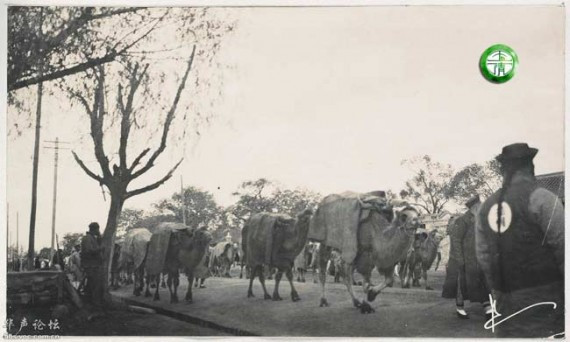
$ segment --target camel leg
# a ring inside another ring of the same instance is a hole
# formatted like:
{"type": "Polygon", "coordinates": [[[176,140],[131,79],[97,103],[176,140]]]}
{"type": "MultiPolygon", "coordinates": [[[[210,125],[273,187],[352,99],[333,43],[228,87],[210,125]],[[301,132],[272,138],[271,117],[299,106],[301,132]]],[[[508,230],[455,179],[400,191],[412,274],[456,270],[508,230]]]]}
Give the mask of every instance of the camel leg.
{"type": "Polygon", "coordinates": [[[150,291],[151,276],[147,274],[145,278],[142,274],[141,277],[141,285],[144,281],[146,277],[145,293],[145,297],[151,297],[152,295],[150,291]]]}
{"type": "Polygon", "coordinates": [[[422,266],[422,276],[424,280],[425,285],[425,289],[428,290],[433,290],[433,288],[428,285],[427,276],[427,271],[424,266],[423,268],[422,266]]]}
{"type": "Polygon", "coordinates": [[[387,268],[389,269],[382,270],[382,273],[379,269],[379,273],[381,273],[384,275],[387,287],[392,287],[394,282],[394,268],[387,268]]]}
{"type": "Polygon", "coordinates": [[[138,278],[142,278],[142,275],[138,275],[137,273],[139,272],[137,272],[133,275],[135,276],[135,280],[133,283],[133,294],[136,296],[140,296],[142,290],[144,286],[143,280],[138,278]]]}
{"type": "Polygon", "coordinates": [[[418,287],[420,287],[420,279],[422,271],[423,266],[419,263],[415,265],[415,266],[413,274],[413,286],[418,287]]]}
{"type": "Polygon", "coordinates": [[[353,284],[353,266],[349,264],[345,264],[344,269],[346,273],[346,275],[343,279],[347,288],[347,290],[351,297],[353,302],[353,305],[358,308],[360,308],[362,303],[362,302],[358,300],[354,294],[352,286],[353,284]]]}
{"type": "Polygon", "coordinates": [[[167,284],[170,295],[171,300],[169,301],[172,303],[176,302],[172,299],[174,298],[173,293],[173,274],[171,273],[168,274],[167,284]]]}
{"type": "Polygon", "coordinates": [[[251,268],[250,272],[248,293],[247,297],[250,298],[250,297],[254,297],[252,290],[252,285],[256,275],[258,267],[256,266],[252,268],[251,268]]]}
{"type": "MultiPolygon", "coordinates": [[[[373,287],[370,282],[370,273],[365,276],[365,281],[364,288],[367,295],[367,301],[372,302],[380,292],[384,289],[389,286],[389,284],[393,283],[393,274],[389,272],[384,273],[385,277],[383,282],[373,287]]],[[[383,272],[386,271],[382,269],[383,272]]]]}
{"type": "MultiPolygon", "coordinates": [[[[188,287],[187,292],[185,296],[185,299],[187,303],[192,303],[193,298],[192,297],[192,283],[194,279],[193,272],[187,271],[186,272],[186,273],[188,281],[188,287]]],[[[198,285],[198,279],[197,277],[196,282],[198,285]]]]}
{"type": "MultiPolygon", "coordinates": [[[[171,303],[178,303],[177,289],[179,285],[179,280],[180,274],[178,269],[176,269],[176,270],[173,274],[173,288],[174,286],[173,296],[171,296],[171,303]]],[[[169,278],[171,273],[172,272],[169,272],[169,278]]],[[[188,288],[191,289],[191,287],[188,288]]]]}
{"type": "MultiPolygon", "coordinates": [[[[376,298],[377,293],[371,297],[371,292],[374,288],[371,284],[371,274],[372,270],[368,270],[363,274],[363,287],[365,295],[361,303],[360,309],[362,314],[366,314],[375,312],[375,310],[371,307],[370,303],[376,298]]],[[[383,282],[386,283],[386,281],[383,282]]]]}
{"type": "Polygon", "coordinates": [[[243,277],[243,270],[244,266],[242,263],[240,266],[240,274],[239,278],[242,279],[243,277]]]}
{"type": "Polygon", "coordinates": [[[273,297],[272,299],[275,301],[279,301],[283,299],[279,296],[278,290],[279,284],[283,274],[283,273],[280,269],[277,272],[276,276],[275,274],[275,284],[274,288],[273,297]]]}
{"type": "MultiPolygon", "coordinates": [[[[160,300],[159,291],[159,289],[158,282],[155,284],[157,285],[155,289],[155,293],[153,299],[155,301],[156,301],[160,300]]],[[[149,279],[150,281],[150,276],[149,279]]]]}
{"type": "Polygon", "coordinates": [[[325,307],[329,306],[325,294],[326,273],[327,263],[331,252],[330,248],[323,245],[319,249],[319,280],[321,284],[321,292],[320,307],[325,307]]]}
{"type": "Polygon", "coordinates": [[[265,276],[264,276],[262,266],[258,266],[259,280],[262,286],[262,288],[264,292],[264,299],[272,299],[272,298],[268,293],[266,289],[265,282],[265,276]]]}
{"type": "Polygon", "coordinates": [[[299,301],[301,299],[300,298],[294,286],[293,281],[293,275],[291,267],[286,270],[286,276],[289,282],[291,289],[291,298],[293,302],[299,301]]]}

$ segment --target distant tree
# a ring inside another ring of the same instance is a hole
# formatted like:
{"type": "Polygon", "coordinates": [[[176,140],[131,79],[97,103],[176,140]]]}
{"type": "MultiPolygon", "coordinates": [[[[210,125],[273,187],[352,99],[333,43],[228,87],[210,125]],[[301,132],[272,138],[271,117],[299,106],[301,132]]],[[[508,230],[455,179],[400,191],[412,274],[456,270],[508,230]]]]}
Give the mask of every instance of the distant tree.
{"type": "Polygon", "coordinates": [[[184,198],[179,191],[173,194],[171,198],[162,200],[153,205],[160,214],[167,214],[175,217],[176,221],[183,222],[182,212],[185,207],[186,224],[191,227],[196,228],[203,225],[208,226],[215,221],[221,210],[215,201],[214,197],[211,193],[192,186],[184,188],[184,198]]]}
{"type": "Polygon", "coordinates": [[[63,249],[64,255],[70,255],[74,247],[74,246],[79,245],[81,244],[81,240],[84,234],[82,233],[68,233],[63,236],[63,238],[62,245],[59,247],[63,249]]]}
{"type": "Polygon", "coordinates": [[[43,248],[42,248],[38,254],[37,254],[39,258],[44,259],[50,259],[51,248],[45,247],[43,248]]]}
{"type": "Polygon", "coordinates": [[[455,198],[459,201],[465,201],[478,194],[484,197],[488,197],[500,188],[502,182],[499,168],[499,164],[495,159],[481,164],[476,163],[468,165],[455,174],[451,180],[450,185],[455,198]]]}
{"type": "Polygon", "coordinates": [[[118,221],[118,229],[123,228],[121,229],[127,230],[131,229],[141,221],[145,215],[145,211],[141,209],[126,208],[121,211],[118,221]]]}
{"type": "Polygon", "coordinates": [[[319,194],[306,189],[283,189],[274,183],[264,178],[253,181],[247,181],[242,183],[237,191],[232,194],[238,197],[238,201],[230,210],[234,217],[240,220],[243,224],[252,214],[262,212],[277,212],[295,216],[304,209],[316,207],[321,197],[319,194]]]}
{"type": "Polygon", "coordinates": [[[275,185],[270,180],[263,178],[261,178],[254,181],[246,181],[241,183],[237,191],[231,195],[238,197],[236,204],[232,207],[232,214],[237,218],[243,222],[245,222],[252,214],[262,212],[271,212],[273,207],[273,194],[276,189],[275,185]]]}
{"type": "Polygon", "coordinates": [[[432,160],[430,156],[424,154],[424,156],[403,160],[402,164],[412,171],[414,175],[411,179],[406,182],[406,187],[403,194],[407,194],[406,198],[411,204],[423,209],[426,213],[431,214],[440,213],[453,196],[453,188],[449,185],[454,173],[450,165],[437,162],[432,160]]]}
{"type": "Polygon", "coordinates": [[[316,208],[321,198],[320,194],[304,189],[295,189],[293,190],[285,189],[285,190],[279,189],[272,195],[272,210],[290,215],[294,217],[306,208],[312,209],[316,208]]]}
{"type": "Polygon", "coordinates": [[[150,232],[154,232],[159,224],[163,222],[180,222],[174,215],[166,214],[158,214],[154,213],[156,214],[151,214],[147,215],[137,222],[136,227],[139,228],[147,228],[150,232]]]}

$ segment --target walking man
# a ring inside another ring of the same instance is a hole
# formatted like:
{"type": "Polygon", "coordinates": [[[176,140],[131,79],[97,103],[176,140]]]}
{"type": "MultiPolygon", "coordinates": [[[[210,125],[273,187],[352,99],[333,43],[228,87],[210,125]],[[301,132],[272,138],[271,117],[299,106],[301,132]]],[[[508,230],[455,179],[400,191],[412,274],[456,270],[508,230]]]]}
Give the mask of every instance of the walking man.
{"type": "Polygon", "coordinates": [[[476,216],[481,204],[479,196],[475,196],[464,203],[469,210],[453,222],[453,226],[449,233],[450,237],[450,253],[445,283],[444,284],[442,296],[445,298],[452,298],[456,299],[456,313],[459,318],[464,319],[470,318],[464,307],[464,301],[468,300],[472,303],[476,302],[483,303],[486,316],[490,316],[491,310],[489,302],[489,292],[486,286],[483,273],[477,263],[475,235],[475,228],[476,216]]]}
{"type": "Polygon", "coordinates": [[[559,198],[548,190],[538,187],[535,177],[533,159],[538,152],[537,148],[531,148],[525,143],[517,143],[503,147],[501,154],[497,158],[503,178],[502,188],[492,195],[482,206],[479,216],[477,230],[477,257],[492,291],[492,297],[496,304],[496,311],[502,316],[492,318],[496,323],[511,315],[517,314],[495,326],[495,332],[501,337],[548,337],[564,333],[564,208],[559,198]]]}
{"type": "Polygon", "coordinates": [[[102,306],[103,295],[102,276],[103,260],[102,256],[103,248],[101,245],[101,237],[99,229],[99,225],[96,221],[89,224],[89,230],[82,239],[81,246],[81,264],[86,274],[87,282],[85,289],[86,298],[95,306],[102,306]]]}

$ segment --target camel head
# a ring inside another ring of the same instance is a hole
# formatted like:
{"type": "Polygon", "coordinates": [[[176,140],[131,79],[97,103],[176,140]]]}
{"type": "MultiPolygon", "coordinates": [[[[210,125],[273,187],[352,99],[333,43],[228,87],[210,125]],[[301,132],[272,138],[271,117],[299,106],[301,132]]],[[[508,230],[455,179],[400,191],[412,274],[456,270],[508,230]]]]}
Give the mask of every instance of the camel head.
{"type": "Polygon", "coordinates": [[[203,228],[195,229],[187,228],[178,230],[177,234],[177,238],[181,245],[182,249],[191,249],[198,248],[207,247],[212,239],[211,234],[207,231],[205,227],[201,227],[203,228]]]}
{"type": "Polygon", "coordinates": [[[402,230],[409,235],[413,235],[416,230],[420,225],[419,220],[419,212],[414,208],[409,206],[402,209],[401,211],[397,212],[396,216],[393,222],[402,230]]]}
{"type": "Polygon", "coordinates": [[[284,228],[284,237],[282,245],[283,249],[290,251],[295,251],[300,252],[305,246],[309,229],[310,220],[313,213],[311,209],[306,209],[297,215],[296,219],[288,220],[286,225],[284,228]]]}
{"type": "Polygon", "coordinates": [[[234,260],[238,249],[238,247],[237,243],[227,243],[224,248],[224,252],[230,262],[234,260]]]}
{"type": "Polygon", "coordinates": [[[428,238],[435,242],[436,245],[440,245],[439,244],[443,239],[444,237],[436,230],[438,229],[434,229],[430,231],[429,234],[428,238]]]}
{"type": "Polygon", "coordinates": [[[212,236],[205,226],[203,226],[195,231],[193,239],[196,246],[204,247],[209,245],[212,239],[212,236]]]}
{"type": "Polygon", "coordinates": [[[297,215],[297,223],[298,225],[302,225],[309,224],[309,222],[311,218],[313,213],[312,209],[308,208],[307,208],[297,215]]]}

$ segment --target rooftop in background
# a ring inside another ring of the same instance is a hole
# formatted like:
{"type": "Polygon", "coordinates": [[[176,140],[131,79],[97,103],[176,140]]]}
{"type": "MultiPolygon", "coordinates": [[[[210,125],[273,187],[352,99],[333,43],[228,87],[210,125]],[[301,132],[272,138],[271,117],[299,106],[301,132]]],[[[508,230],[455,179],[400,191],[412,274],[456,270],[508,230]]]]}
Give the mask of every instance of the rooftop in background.
{"type": "Polygon", "coordinates": [[[545,188],[550,191],[556,194],[564,201],[565,199],[564,193],[565,189],[565,177],[564,172],[557,172],[553,173],[539,175],[536,176],[537,182],[539,186],[545,188]]]}

